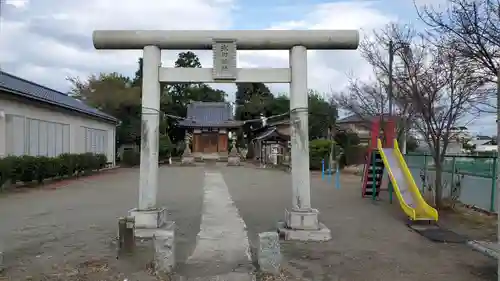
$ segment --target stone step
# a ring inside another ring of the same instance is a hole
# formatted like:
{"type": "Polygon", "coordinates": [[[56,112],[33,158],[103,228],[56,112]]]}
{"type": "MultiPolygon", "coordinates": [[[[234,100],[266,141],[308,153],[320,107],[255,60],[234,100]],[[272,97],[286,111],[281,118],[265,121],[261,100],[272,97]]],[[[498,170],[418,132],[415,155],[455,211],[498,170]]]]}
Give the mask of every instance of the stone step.
{"type": "Polygon", "coordinates": [[[500,259],[500,244],[496,242],[486,241],[468,241],[467,244],[477,251],[478,251],[492,258],[499,259],[500,259]]]}

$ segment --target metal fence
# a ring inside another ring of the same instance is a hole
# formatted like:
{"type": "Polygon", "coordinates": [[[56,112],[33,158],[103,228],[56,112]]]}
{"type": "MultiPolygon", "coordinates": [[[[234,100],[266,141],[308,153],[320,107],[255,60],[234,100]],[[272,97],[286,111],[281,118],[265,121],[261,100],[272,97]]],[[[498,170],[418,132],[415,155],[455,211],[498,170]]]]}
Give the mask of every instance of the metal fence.
{"type": "MultiPolygon", "coordinates": [[[[446,156],[443,165],[443,171],[441,181],[441,185],[443,189],[443,198],[446,199],[456,200],[464,204],[471,205],[492,212],[496,212],[496,187],[495,178],[497,166],[496,157],[490,156],[469,156],[458,155],[454,156],[446,156]]],[[[417,184],[423,193],[427,189],[432,188],[435,184],[435,167],[432,155],[423,155],[409,154],[405,156],[409,168],[417,184]]]]}

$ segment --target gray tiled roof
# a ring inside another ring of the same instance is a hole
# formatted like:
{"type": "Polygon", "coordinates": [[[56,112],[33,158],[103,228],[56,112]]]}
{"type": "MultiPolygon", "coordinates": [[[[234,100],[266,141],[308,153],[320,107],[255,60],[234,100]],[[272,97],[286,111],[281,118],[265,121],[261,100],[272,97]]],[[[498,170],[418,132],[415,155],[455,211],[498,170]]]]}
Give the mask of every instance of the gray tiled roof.
{"type": "Polygon", "coordinates": [[[352,114],[354,115],[350,115],[343,118],[338,119],[337,122],[338,123],[346,123],[357,122],[361,122],[365,121],[365,120],[356,114],[352,114]]]}
{"type": "Polygon", "coordinates": [[[280,140],[285,141],[290,140],[290,137],[279,133],[276,127],[270,127],[265,131],[261,133],[256,137],[252,140],[280,140]]]}
{"type": "Polygon", "coordinates": [[[240,126],[242,122],[236,121],[233,118],[232,108],[230,104],[226,102],[193,102],[188,105],[187,110],[187,120],[183,120],[179,122],[179,126],[190,127],[233,127],[240,126]]]}
{"type": "MultiPolygon", "coordinates": [[[[370,122],[375,119],[380,118],[380,115],[374,115],[376,116],[370,115],[368,115],[364,116],[356,114],[353,114],[339,119],[338,118],[337,123],[341,124],[344,123],[355,123],[360,122],[358,123],[370,122]]],[[[384,118],[388,118],[389,116],[389,114],[385,113],[383,115],[384,118]]]]}
{"type": "Polygon", "coordinates": [[[78,100],[63,93],[32,82],[2,71],[0,71],[0,91],[4,91],[25,98],[57,106],[71,110],[110,121],[119,122],[116,118],[100,111],[78,100]]]}

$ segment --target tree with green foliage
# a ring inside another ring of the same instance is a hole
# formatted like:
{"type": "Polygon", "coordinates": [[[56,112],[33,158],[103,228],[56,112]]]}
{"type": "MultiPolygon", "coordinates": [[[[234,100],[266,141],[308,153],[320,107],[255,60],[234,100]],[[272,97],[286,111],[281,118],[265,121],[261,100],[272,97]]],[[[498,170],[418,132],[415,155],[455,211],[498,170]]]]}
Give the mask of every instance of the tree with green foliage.
{"type": "MultiPolygon", "coordinates": [[[[187,105],[190,101],[188,91],[192,87],[197,84],[185,83],[176,83],[168,85],[167,91],[171,99],[171,104],[175,104],[172,109],[177,113],[181,113],[185,117],[187,105]]],[[[178,57],[174,64],[176,68],[200,68],[202,67],[201,63],[196,55],[192,51],[178,53],[178,57]]]]}
{"type": "Polygon", "coordinates": [[[406,146],[407,152],[414,152],[418,150],[419,145],[418,141],[414,136],[410,135],[407,139],[406,142],[406,146]]]}
{"type": "Polygon", "coordinates": [[[337,109],[333,103],[330,103],[320,94],[317,91],[309,90],[308,96],[309,102],[309,135],[310,139],[325,138],[329,138],[328,134],[329,130],[333,128],[338,115],[337,109]]]}
{"type": "Polygon", "coordinates": [[[143,59],[142,57],[138,59],[138,68],[135,73],[135,75],[132,81],[132,86],[138,87],[142,87],[143,66],[143,59]]]}
{"type": "MultiPolygon", "coordinates": [[[[269,108],[271,108],[271,102],[273,101],[274,97],[269,88],[263,83],[237,83],[236,85],[237,89],[235,95],[235,102],[236,106],[235,111],[235,119],[244,121],[247,120],[258,119],[261,115],[270,116],[269,108]]],[[[252,130],[257,128],[263,125],[259,122],[252,122],[244,125],[242,131],[240,131],[238,139],[243,139],[243,134],[246,134],[246,137],[248,144],[253,138],[252,130]]],[[[253,157],[252,146],[248,145],[249,149],[247,155],[248,159],[253,157]]]]}
{"type": "Polygon", "coordinates": [[[166,159],[170,157],[173,151],[173,145],[169,136],[167,135],[169,134],[161,134],[159,138],[159,158],[162,159],[166,159]]]}
{"type": "Polygon", "coordinates": [[[274,97],[269,88],[263,83],[237,83],[237,89],[235,94],[236,114],[236,119],[241,120],[247,120],[259,118],[261,114],[268,116],[269,110],[270,105],[274,98],[274,97]]]}
{"type": "MultiPolygon", "coordinates": [[[[268,87],[261,83],[237,83],[236,100],[236,118],[240,120],[245,120],[258,119],[262,114],[267,117],[273,116],[289,112],[290,108],[290,99],[285,95],[280,95],[276,97],[272,94],[268,87]]],[[[309,133],[310,139],[323,138],[328,137],[328,129],[333,127],[338,114],[337,109],[334,104],[326,100],[322,95],[315,91],[311,90],[308,92],[309,106],[309,133]]],[[[251,130],[263,125],[257,121],[252,124],[247,124],[244,129],[246,134],[251,138],[251,130]]]]}
{"type": "Polygon", "coordinates": [[[140,117],[141,107],[140,88],[133,86],[132,80],[124,76],[117,73],[102,73],[98,75],[92,75],[83,81],[76,77],[67,78],[72,85],[70,93],[74,97],[81,100],[87,104],[115,117],[121,121],[120,125],[117,128],[116,135],[118,144],[129,143],[140,143],[140,130],[141,126],[140,117]]]}
{"type": "Polygon", "coordinates": [[[283,94],[279,94],[278,96],[274,98],[267,108],[270,116],[282,114],[288,112],[290,109],[290,102],[289,98],[285,95],[283,94]]]}
{"type": "MultiPolygon", "coordinates": [[[[129,143],[140,144],[141,120],[141,103],[142,71],[143,59],[139,57],[137,71],[132,79],[116,73],[93,75],[84,80],[75,77],[67,79],[72,83],[71,95],[92,106],[119,119],[121,123],[117,128],[117,136],[118,144],[129,143]]],[[[225,101],[226,95],[224,91],[215,89],[204,83],[191,84],[187,83],[163,84],[160,99],[160,111],[172,115],[184,117],[187,112],[187,105],[192,101],[205,101],[220,102],[225,101]]],[[[171,140],[175,143],[183,140],[185,131],[176,127],[176,120],[160,115],[160,134],[169,135],[171,140]]],[[[192,52],[180,52],[174,67],[202,67],[199,58],[192,52]]]]}
{"type": "MultiPolygon", "coordinates": [[[[178,116],[185,117],[187,113],[187,107],[189,103],[193,101],[216,102],[224,102],[227,95],[224,91],[215,89],[204,83],[177,83],[162,85],[163,90],[161,97],[160,110],[165,113],[178,116]]],[[[201,68],[202,66],[197,55],[190,51],[179,53],[177,60],[175,62],[175,67],[192,68],[201,68]]],[[[177,120],[170,118],[166,119],[168,133],[173,143],[177,143],[184,140],[184,129],[178,128],[176,125],[177,120]]]]}
{"type": "Polygon", "coordinates": [[[345,149],[351,146],[355,146],[360,144],[360,139],[357,133],[350,131],[340,131],[335,134],[335,142],[340,146],[345,149]]]}

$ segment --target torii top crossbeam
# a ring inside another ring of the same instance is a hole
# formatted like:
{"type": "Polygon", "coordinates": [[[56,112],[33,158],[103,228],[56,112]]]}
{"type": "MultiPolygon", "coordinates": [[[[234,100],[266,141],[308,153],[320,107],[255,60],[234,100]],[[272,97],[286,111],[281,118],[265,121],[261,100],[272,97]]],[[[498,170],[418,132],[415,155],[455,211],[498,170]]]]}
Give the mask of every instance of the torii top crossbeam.
{"type": "Polygon", "coordinates": [[[290,49],[295,46],[302,46],[308,49],[324,50],[337,49],[351,50],[357,48],[359,43],[359,34],[357,30],[97,30],[93,32],[93,44],[96,49],[142,49],[146,46],[153,45],[162,49],[181,50],[185,49],[196,50],[211,50],[213,46],[213,38],[224,39],[231,39],[236,41],[238,50],[283,50],[290,49]]]}

